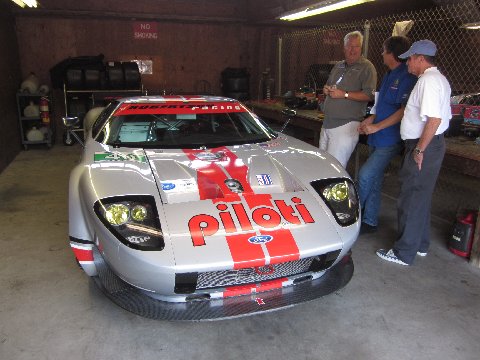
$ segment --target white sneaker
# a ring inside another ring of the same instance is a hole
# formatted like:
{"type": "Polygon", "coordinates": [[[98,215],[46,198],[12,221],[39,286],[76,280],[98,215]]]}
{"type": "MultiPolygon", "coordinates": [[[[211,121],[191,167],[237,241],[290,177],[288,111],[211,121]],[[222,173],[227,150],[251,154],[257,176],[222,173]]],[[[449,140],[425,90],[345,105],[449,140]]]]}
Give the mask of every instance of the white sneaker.
{"type": "Polygon", "coordinates": [[[407,266],[410,264],[405,263],[394,254],[393,249],[388,250],[388,251],[385,249],[380,249],[376,251],[376,255],[383,259],[384,260],[396,263],[402,265],[407,266]]]}
{"type": "Polygon", "coordinates": [[[427,256],[427,252],[423,252],[417,251],[417,255],[421,256],[422,257],[426,257],[427,256]]]}

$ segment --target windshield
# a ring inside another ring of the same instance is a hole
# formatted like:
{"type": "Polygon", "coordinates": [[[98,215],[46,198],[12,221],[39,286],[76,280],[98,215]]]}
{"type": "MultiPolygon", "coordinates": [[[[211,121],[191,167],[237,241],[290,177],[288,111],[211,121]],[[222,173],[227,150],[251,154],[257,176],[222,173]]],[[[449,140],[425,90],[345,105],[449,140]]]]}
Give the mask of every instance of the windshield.
{"type": "Polygon", "coordinates": [[[170,114],[131,113],[115,115],[108,120],[103,129],[102,143],[115,146],[155,148],[183,148],[214,147],[239,144],[264,142],[275,138],[276,134],[259,119],[248,112],[223,112],[170,114]]]}

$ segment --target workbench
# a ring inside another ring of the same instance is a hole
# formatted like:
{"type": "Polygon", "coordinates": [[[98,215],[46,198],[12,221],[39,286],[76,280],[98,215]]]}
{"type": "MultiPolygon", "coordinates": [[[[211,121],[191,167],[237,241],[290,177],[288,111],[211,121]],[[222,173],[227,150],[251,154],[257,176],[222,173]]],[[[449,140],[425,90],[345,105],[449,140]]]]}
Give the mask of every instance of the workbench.
{"type": "MultiPolygon", "coordinates": [[[[464,174],[480,178],[480,145],[474,143],[472,138],[461,136],[455,137],[446,137],[446,153],[443,164],[445,168],[451,169],[464,174]]],[[[297,110],[297,115],[291,119],[289,125],[295,126],[313,131],[313,145],[318,146],[323,119],[323,113],[316,110],[297,110]]],[[[274,100],[268,101],[249,101],[246,105],[256,114],[260,117],[282,123],[286,122],[286,117],[281,113],[286,107],[282,101],[274,100]]]]}

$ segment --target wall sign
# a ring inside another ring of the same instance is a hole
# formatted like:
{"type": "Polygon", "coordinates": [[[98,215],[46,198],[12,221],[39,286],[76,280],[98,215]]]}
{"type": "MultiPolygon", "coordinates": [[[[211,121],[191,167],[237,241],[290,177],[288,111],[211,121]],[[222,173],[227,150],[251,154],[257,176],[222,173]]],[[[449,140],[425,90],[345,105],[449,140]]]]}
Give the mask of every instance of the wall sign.
{"type": "Polygon", "coordinates": [[[151,39],[155,40],[158,38],[157,23],[155,22],[138,22],[138,21],[133,23],[134,40],[135,39],[151,39]]]}

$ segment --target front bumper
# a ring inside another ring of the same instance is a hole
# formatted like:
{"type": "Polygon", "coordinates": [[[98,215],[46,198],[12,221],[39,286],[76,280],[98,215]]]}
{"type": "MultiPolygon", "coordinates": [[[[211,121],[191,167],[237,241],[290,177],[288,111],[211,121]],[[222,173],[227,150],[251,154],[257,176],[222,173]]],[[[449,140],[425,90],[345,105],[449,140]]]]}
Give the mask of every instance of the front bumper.
{"type": "Polygon", "coordinates": [[[255,294],[218,299],[195,300],[187,302],[168,302],[155,299],[149,296],[144,292],[126,283],[119,278],[103,262],[103,266],[97,266],[99,276],[93,277],[100,288],[114,303],[131,312],[144,317],[165,320],[188,320],[192,321],[222,319],[250,315],[290,307],[300,303],[310,301],[331,293],[345,286],[353,276],[354,266],[351,256],[347,255],[337,264],[331,268],[319,279],[304,282],[291,286],[255,294]]]}

